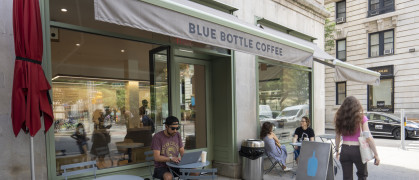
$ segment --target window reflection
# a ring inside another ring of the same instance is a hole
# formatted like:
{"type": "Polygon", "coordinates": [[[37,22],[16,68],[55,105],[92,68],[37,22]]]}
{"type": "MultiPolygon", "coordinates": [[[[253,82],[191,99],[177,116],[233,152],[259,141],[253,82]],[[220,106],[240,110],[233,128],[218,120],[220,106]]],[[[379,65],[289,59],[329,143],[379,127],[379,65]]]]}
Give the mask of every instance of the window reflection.
{"type": "Polygon", "coordinates": [[[306,116],[310,117],[309,104],[310,103],[309,96],[310,91],[309,84],[310,81],[309,76],[309,72],[290,68],[280,65],[276,65],[261,63],[259,63],[259,118],[261,125],[265,122],[272,122],[276,126],[275,133],[282,142],[291,141],[295,129],[300,126],[301,117],[306,116]]]}
{"type": "Polygon", "coordinates": [[[181,133],[183,140],[184,138],[185,149],[192,149],[203,148],[207,147],[206,140],[207,139],[206,132],[206,87],[205,66],[201,65],[185,64],[181,63],[179,64],[180,72],[180,82],[181,91],[180,95],[181,107],[181,115],[182,133],[181,133]]]}
{"type": "Polygon", "coordinates": [[[167,60],[164,60],[165,55],[155,63],[155,85],[151,89],[150,80],[149,53],[155,46],[143,43],[60,29],[60,41],[51,41],[52,67],[53,76],[52,83],[52,90],[53,108],[55,120],[54,126],[56,159],[56,174],[61,175],[60,165],[70,164],[92,160],[96,160],[98,169],[114,167],[145,162],[144,152],[150,150],[151,141],[153,133],[163,129],[162,119],[166,118],[168,114],[167,60]]]}

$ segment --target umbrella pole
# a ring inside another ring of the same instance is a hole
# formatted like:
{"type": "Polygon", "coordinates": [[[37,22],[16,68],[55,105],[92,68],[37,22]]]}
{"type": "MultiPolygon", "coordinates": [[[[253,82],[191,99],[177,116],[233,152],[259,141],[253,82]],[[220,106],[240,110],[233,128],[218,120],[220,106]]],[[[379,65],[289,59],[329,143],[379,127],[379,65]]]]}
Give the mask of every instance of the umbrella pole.
{"type": "Polygon", "coordinates": [[[34,165],[35,167],[34,162],[34,153],[33,142],[33,138],[31,135],[30,139],[30,143],[31,155],[30,153],[31,157],[31,180],[35,180],[35,174],[34,165]]]}

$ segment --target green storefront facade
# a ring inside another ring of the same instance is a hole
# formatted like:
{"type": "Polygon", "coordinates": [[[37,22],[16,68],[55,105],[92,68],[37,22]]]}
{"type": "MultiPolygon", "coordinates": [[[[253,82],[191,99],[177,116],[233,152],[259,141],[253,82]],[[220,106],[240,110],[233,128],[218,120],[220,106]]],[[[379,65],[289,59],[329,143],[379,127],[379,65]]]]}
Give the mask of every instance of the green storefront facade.
{"type": "MultiPolygon", "coordinates": [[[[210,166],[218,168],[219,175],[240,178],[241,161],[238,153],[241,141],[250,138],[257,138],[261,123],[272,122],[277,126],[276,133],[286,145],[289,141],[302,116],[309,116],[315,129],[323,129],[322,121],[316,122],[315,113],[323,114],[312,105],[322,98],[312,96],[323,86],[316,87],[324,81],[323,76],[315,76],[313,63],[314,48],[300,41],[316,39],[302,33],[282,33],[283,27],[253,14],[253,24],[248,25],[230,14],[237,8],[215,1],[204,1],[199,4],[189,1],[176,0],[172,1],[126,0],[117,3],[103,0],[66,1],[41,0],[44,42],[44,71],[51,84],[55,123],[45,135],[45,148],[36,152],[46,155],[46,162],[37,162],[35,166],[44,167],[39,173],[46,172],[40,178],[63,179],[60,166],[95,159],[99,168],[96,175],[127,174],[150,177],[149,167],[151,163],[145,161],[144,152],[149,150],[153,134],[164,129],[163,120],[170,115],[178,117],[182,124],[180,132],[187,152],[204,150],[208,152],[207,160],[211,162],[210,166]],[[82,153],[75,140],[70,137],[77,129],[77,123],[82,123],[89,139],[86,154],[82,153]],[[138,144],[129,150],[120,146],[121,142],[138,144]],[[146,124],[148,117],[154,124],[146,124]]],[[[77,179],[90,179],[91,174],[73,176],[77,179]]],[[[319,25],[322,18],[315,25],[320,29],[319,25]]]]}

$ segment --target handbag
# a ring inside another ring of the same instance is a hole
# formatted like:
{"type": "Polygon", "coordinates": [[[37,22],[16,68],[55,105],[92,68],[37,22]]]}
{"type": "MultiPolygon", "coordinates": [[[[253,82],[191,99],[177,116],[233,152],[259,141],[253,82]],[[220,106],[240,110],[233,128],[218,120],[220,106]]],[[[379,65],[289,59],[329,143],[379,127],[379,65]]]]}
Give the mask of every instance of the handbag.
{"type": "Polygon", "coordinates": [[[373,153],[366,138],[363,136],[361,124],[360,126],[360,137],[359,135],[358,139],[360,146],[360,151],[362,163],[364,164],[369,161],[373,159],[374,157],[373,153]]]}

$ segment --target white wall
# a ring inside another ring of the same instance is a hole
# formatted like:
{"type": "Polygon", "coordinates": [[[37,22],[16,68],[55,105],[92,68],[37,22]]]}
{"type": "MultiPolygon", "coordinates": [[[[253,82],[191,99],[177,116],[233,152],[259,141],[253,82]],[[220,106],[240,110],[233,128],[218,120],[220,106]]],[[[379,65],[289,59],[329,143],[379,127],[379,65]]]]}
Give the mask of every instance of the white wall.
{"type": "MultiPolygon", "coordinates": [[[[12,16],[12,5],[13,1],[9,0],[0,0],[0,80],[0,120],[1,124],[0,129],[0,169],[1,179],[31,179],[30,164],[30,136],[22,132],[16,137],[14,137],[11,116],[11,101],[13,78],[14,60],[15,62],[12,16]]],[[[35,161],[35,165],[36,179],[47,179],[47,172],[45,142],[45,137],[42,130],[34,137],[35,161]]]]}
{"type": "Polygon", "coordinates": [[[235,52],[235,56],[236,82],[236,95],[237,123],[237,146],[239,150],[240,148],[241,142],[246,139],[257,139],[257,125],[256,104],[257,106],[256,97],[257,92],[255,84],[256,82],[255,56],[239,52],[235,52]]]}

